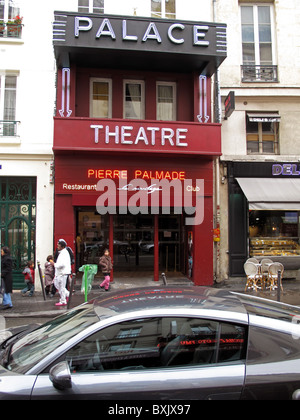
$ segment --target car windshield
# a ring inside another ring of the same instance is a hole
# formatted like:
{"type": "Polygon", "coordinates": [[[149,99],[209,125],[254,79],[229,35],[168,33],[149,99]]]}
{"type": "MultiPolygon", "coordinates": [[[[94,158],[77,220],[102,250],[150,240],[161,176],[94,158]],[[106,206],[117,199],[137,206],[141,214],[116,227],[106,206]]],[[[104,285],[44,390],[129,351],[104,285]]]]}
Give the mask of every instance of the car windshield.
{"type": "Polygon", "coordinates": [[[5,368],[11,371],[24,374],[62,344],[94,323],[99,321],[99,318],[94,311],[93,304],[86,304],[69,311],[53,320],[42,325],[33,331],[27,334],[12,344],[5,368]]]}

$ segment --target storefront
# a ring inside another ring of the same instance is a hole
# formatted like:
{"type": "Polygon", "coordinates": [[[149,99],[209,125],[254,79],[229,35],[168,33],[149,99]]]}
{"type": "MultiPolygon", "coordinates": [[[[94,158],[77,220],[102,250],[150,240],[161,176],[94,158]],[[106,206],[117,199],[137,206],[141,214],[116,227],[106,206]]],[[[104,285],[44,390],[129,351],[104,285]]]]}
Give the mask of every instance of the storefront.
{"type": "Polygon", "coordinates": [[[114,264],[114,274],[124,272],[153,274],[154,279],[158,281],[159,273],[182,273],[208,284],[212,283],[212,272],[213,246],[212,240],[213,200],[213,164],[210,158],[199,159],[183,157],[167,158],[159,156],[152,161],[142,156],[119,158],[110,155],[93,157],[87,154],[72,156],[57,154],[55,162],[56,183],[55,190],[55,238],[64,237],[69,244],[77,244],[77,267],[83,264],[97,264],[105,248],[109,248],[113,256],[114,264]],[[111,199],[116,208],[109,207],[111,199]],[[106,184],[102,190],[101,181],[106,184]]]}
{"type": "Polygon", "coordinates": [[[57,13],[55,15],[53,44],[58,67],[57,82],[57,111],[54,121],[55,187],[54,228],[55,241],[61,237],[77,247],[77,266],[88,263],[97,263],[105,247],[109,247],[114,263],[113,275],[122,272],[135,272],[142,277],[143,272],[152,273],[154,281],[158,281],[161,272],[182,273],[191,277],[195,284],[213,284],[213,260],[214,158],[221,155],[221,126],[213,122],[211,110],[211,78],[218,67],[226,57],[226,25],[198,22],[183,22],[133,17],[87,15],[78,17],[75,13],[57,13]]]}
{"type": "Polygon", "coordinates": [[[255,257],[259,259],[266,257],[284,264],[285,270],[298,270],[300,266],[300,172],[299,163],[277,163],[266,162],[262,163],[235,163],[228,165],[229,175],[229,202],[231,218],[229,222],[230,228],[230,259],[231,275],[243,275],[243,264],[248,257],[255,257]],[[236,217],[234,221],[231,210],[236,217]]]}

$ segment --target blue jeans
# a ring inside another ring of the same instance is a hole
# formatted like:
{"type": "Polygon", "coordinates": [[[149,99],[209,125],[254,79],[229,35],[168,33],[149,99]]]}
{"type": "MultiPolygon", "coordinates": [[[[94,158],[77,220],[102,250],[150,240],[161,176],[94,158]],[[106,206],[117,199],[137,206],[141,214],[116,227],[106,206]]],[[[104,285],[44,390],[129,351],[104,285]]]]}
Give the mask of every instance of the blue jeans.
{"type": "Polygon", "coordinates": [[[9,293],[4,293],[3,296],[3,301],[2,303],[4,306],[9,305],[10,307],[14,306],[12,304],[11,297],[9,293]]]}

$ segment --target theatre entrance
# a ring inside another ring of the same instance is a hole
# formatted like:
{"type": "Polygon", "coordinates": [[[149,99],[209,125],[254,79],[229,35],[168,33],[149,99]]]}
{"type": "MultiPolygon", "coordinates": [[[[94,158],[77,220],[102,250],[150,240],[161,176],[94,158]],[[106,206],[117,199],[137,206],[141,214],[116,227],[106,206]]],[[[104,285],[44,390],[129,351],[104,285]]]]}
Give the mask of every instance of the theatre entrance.
{"type": "Polygon", "coordinates": [[[103,254],[105,248],[112,249],[109,240],[111,234],[113,238],[113,251],[114,273],[128,272],[135,273],[140,273],[145,272],[150,274],[154,272],[155,256],[154,248],[155,246],[155,229],[159,229],[157,234],[159,251],[158,253],[159,265],[159,271],[168,273],[183,272],[186,265],[185,254],[185,237],[184,226],[182,222],[182,215],[171,214],[154,216],[155,215],[114,215],[111,217],[108,215],[100,215],[95,211],[89,208],[76,208],[77,232],[77,268],[84,264],[98,264],[100,256],[103,254]]]}

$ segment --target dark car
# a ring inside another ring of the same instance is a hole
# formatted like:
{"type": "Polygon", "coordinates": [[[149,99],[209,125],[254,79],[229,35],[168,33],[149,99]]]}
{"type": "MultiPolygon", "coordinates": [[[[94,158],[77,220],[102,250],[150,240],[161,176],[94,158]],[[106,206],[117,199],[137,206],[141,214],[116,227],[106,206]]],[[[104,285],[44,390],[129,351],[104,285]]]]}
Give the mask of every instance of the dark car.
{"type": "Polygon", "coordinates": [[[297,398],[300,385],[300,308],[246,295],[212,288],[167,286],[158,288],[144,288],[105,293],[99,298],[75,308],[29,332],[23,331],[1,343],[0,397],[16,399],[73,399],[90,398],[110,400],[175,399],[288,399],[297,398]]]}

